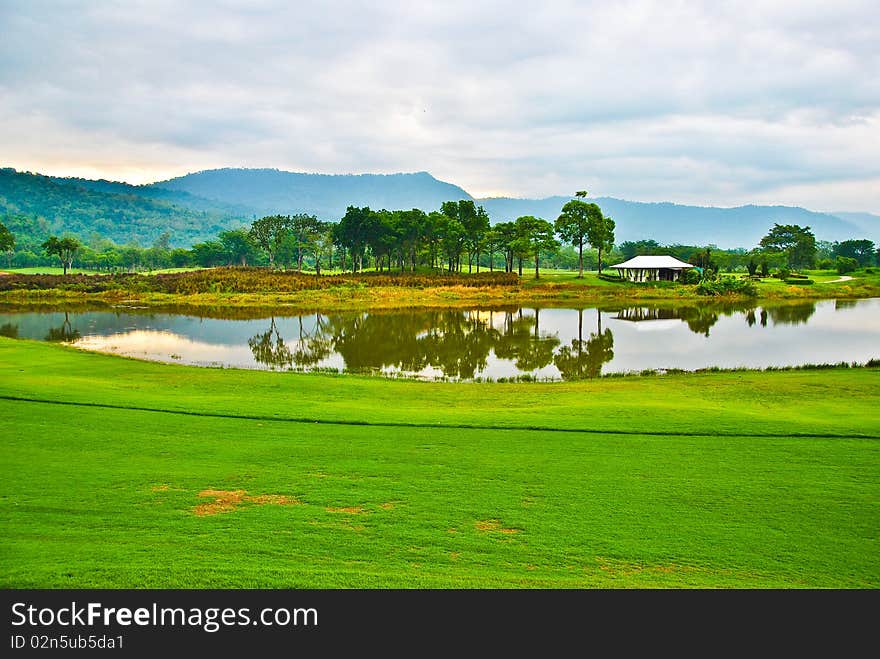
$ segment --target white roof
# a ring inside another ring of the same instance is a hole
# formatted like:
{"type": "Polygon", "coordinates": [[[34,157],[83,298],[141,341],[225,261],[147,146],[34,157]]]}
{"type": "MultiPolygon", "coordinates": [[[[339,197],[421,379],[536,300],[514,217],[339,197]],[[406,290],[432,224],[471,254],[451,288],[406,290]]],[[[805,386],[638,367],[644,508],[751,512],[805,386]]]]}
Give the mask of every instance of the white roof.
{"type": "Polygon", "coordinates": [[[619,264],[610,266],[611,268],[624,269],[672,269],[695,268],[693,265],[679,260],[671,256],[662,255],[641,255],[619,264]]]}

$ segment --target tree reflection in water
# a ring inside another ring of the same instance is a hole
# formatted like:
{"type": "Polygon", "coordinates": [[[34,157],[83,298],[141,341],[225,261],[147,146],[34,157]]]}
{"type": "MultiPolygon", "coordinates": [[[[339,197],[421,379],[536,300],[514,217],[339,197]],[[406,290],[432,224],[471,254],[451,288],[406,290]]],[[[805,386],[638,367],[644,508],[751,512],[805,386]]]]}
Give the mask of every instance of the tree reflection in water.
{"type": "Polygon", "coordinates": [[[613,347],[614,343],[611,329],[602,330],[602,311],[597,309],[597,332],[590,334],[590,338],[584,341],[582,332],[583,324],[583,310],[579,308],[578,339],[571,340],[571,345],[562,347],[554,358],[554,363],[564,380],[572,380],[599,377],[604,364],[614,358],[613,347]]]}
{"type": "MultiPolygon", "coordinates": [[[[597,310],[597,328],[584,339],[584,309],[578,310],[578,335],[564,346],[555,332],[542,331],[540,308],[529,313],[518,307],[488,311],[434,310],[427,311],[301,316],[297,318],[298,330],[284,340],[273,317],[266,331],[251,338],[248,343],[256,361],[273,369],[312,368],[335,353],[342,359],[346,370],[357,372],[395,371],[416,374],[432,369],[451,379],[472,379],[486,371],[490,355],[512,362],[520,373],[533,373],[553,364],[565,380],[599,377],[605,364],[614,359],[614,338],[611,328],[603,328],[603,314],[597,310]]],[[[770,318],[774,324],[806,322],[816,308],[811,303],[759,309],[741,304],[680,306],[669,308],[634,307],[617,310],[613,318],[635,322],[679,319],[693,332],[707,337],[721,316],[742,312],[749,326],[766,325],[770,318]]]]}
{"type": "Polygon", "coordinates": [[[72,342],[82,337],[79,331],[73,328],[69,317],[69,312],[64,311],[64,320],[61,326],[49,329],[45,340],[51,342],[72,342]]]}
{"type": "Polygon", "coordinates": [[[274,317],[272,316],[269,327],[265,333],[256,335],[248,340],[248,344],[256,361],[272,368],[290,368],[294,362],[294,355],[286,344],[278,331],[274,317]]]}

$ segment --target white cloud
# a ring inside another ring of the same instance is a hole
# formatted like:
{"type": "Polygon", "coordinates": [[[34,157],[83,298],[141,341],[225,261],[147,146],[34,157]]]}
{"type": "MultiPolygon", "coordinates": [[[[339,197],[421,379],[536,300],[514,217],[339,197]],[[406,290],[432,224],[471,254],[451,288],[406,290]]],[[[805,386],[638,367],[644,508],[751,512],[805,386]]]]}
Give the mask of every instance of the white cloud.
{"type": "Polygon", "coordinates": [[[879,211],[880,31],[870,2],[774,2],[743,8],[716,3],[631,1],[620,3],[551,2],[523,10],[498,2],[408,3],[402,2],[262,3],[1,3],[0,16],[5,38],[0,44],[0,163],[25,169],[149,180],[216,166],[271,166],[301,171],[343,172],[427,170],[476,194],[505,193],[521,196],[567,194],[576,189],[629,198],[727,205],[757,201],[826,206],[830,196],[836,209],[879,211]]]}

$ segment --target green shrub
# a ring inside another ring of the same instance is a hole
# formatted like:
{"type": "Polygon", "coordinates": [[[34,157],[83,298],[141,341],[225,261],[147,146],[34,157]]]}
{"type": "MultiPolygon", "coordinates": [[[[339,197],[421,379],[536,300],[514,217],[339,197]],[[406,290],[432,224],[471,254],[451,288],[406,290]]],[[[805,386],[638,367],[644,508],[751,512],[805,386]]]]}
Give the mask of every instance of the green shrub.
{"type": "Polygon", "coordinates": [[[857,270],[859,266],[858,262],[855,258],[840,256],[838,256],[835,263],[837,272],[842,275],[857,270]]]}
{"type": "Polygon", "coordinates": [[[697,286],[696,291],[698,294],[708,296],[741,295],[753,297],[758,295],[758,291],[757,287],[753,282],[749,280],[733,278],[733,277],[724,276],[717,279],[711,280],[704,280],[697,286]]]}
{"type": "Polygon", "coordinates": [[[785,282],[786,284],[799,285],[813,285],[815,281],[807,278],[792,278],[790,279],[786,279],[785,282]]]}
{"type": "Polygon", "coordinates": [[[692,284],[698,284],[700,281],[700,275],[698,271],[694,269],[688,269],[681,272],[680,283],[691,285],[692,284]]]}

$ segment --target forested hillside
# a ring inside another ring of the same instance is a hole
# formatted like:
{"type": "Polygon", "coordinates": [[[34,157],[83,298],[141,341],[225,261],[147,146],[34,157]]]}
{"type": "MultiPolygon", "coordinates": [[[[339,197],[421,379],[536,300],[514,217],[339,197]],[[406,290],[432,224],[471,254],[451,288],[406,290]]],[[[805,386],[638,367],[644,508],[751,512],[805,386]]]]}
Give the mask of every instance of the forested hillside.
{"type": "Polygon", "coordinates": [[[197,196],[251,209],[260,214],[282,213],[287,214],[303,212],[316,215],[320,220],[337,221],[350,205],[392,210],[419,208],[425,210],[437,210],[444,201],[472,198],[463,188],[436,179],[426,172],[393,174],[328,175],[287,172],[274,169],[218,169],[189,174],[185,176],[155,183],[154,187],[184,192],[197,196]]]}
{"type": "Polygon", "coordinates": [[[86,240],[95,233],[120,245],[135,242],[143,246],[150,245],[164,233],[169,232],[171,245],[186,246],[215,236],[223,229],[240,225],[246,218],[236,218],[232,214],[205,210],[194,210],[137,194],[101,191],[72,183],[61,184],[45,176],[2,169],[0,173],[0,215],[18,217],[9,228],[14,231],[19,242],[44,240],[50,234],[71,234],[86,240]]]}

